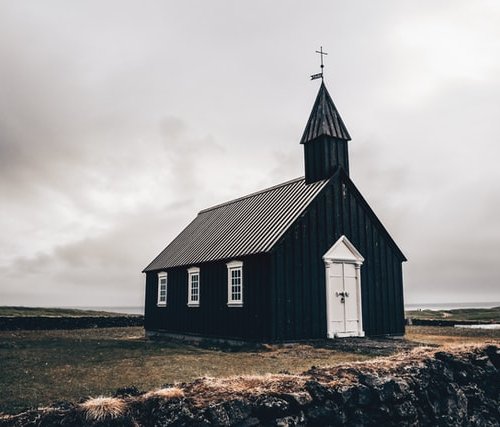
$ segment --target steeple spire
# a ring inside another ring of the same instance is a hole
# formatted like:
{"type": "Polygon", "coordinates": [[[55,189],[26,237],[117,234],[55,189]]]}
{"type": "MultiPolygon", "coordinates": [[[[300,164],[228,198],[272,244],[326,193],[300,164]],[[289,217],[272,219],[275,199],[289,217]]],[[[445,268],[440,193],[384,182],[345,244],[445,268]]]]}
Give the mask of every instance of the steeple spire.
{"type": "Polygon", "coordinates": [[[347,141],[351,140],[349,133],[322,79],[318,94],[314,104],[300,142],[304,147],[305,169],[305,178],[306,184],[329,178],[341,166],[348,175],[349,171],[349,165],[347,141]]]}
{"type": "Polygon", "coordinates": [[[351,138],[345,125],[337,110],[333,101],[325,86],[324,82],[322,80],[321,85],[302,137],[300,143],[303,144],[316,138],[322,135],[327,135],[332,137],[349,141],[351,138]]]}

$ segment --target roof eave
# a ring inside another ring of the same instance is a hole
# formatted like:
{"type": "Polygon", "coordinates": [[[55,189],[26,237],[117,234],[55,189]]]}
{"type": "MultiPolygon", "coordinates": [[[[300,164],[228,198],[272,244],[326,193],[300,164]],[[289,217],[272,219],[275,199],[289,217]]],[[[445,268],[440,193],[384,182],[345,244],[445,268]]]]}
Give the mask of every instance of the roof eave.
{"type": "Polygon", "coordinates": [[[334,139],[349,141],[351,141],[352,140],[349,134],[347,138],[339,138],[338,136],[334,136],[330,134],[326,133],[323,133],[313,138],[308,139],[304,138],[301,139],[300,144],[304,144],[312,142],[319,139],[320,138],[326,136],[330,137],[334,139]]]}

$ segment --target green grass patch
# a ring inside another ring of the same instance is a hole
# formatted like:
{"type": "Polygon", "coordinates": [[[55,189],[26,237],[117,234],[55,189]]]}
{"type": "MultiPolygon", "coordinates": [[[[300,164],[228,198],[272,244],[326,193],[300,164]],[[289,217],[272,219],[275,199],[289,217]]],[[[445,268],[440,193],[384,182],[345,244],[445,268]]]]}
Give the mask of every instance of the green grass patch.
{"type": "Polygon", "coordinates": [[[406,311],[406,317],[414,319],[442,320],[459,321],[478,321],[491,323],[492,322],[496,323],[500,322],[500,307],[494,307],[492,308],[477,309],[479,308],[470,309],[466,308],[462,309],[442,310],[418,310],[406,311]]]}

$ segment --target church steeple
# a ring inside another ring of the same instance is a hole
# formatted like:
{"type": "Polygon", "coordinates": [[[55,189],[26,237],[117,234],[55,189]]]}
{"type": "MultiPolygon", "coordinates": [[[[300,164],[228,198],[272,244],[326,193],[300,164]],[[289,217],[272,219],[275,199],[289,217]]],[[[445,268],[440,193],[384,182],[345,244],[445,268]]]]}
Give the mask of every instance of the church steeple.
{"type": "Polygon", "coordinates": [[[339,114],[331,97],[322,80],[321,85],[300,143],[304,145],[305,167],[305,174],[306,184],[329,178],[334,172],[337,167],[343,167],[348,174],[349,172],[348,150],[347,143],[351,138],[346,127],[339,114]]]}

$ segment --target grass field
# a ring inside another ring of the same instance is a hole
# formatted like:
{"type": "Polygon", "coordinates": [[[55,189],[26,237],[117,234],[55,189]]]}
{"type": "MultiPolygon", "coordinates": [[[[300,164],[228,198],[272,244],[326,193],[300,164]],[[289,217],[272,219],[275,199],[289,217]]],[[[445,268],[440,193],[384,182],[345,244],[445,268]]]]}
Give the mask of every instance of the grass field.
{"type": "MultiPolygon", "coordinates": [[[[225,352],[169,342],[153,342],[145,340],[143,329],[138,327],[76,330],[40,331],[0,331],[0,411],[11,413],[61,400],[77,401],[85,397],[113,393],[117,388],[134,385],[143,390],[153,389],[167,383],[184,382],[203,376],[218,377],[245,374],[279,373],[285,370],[294,373],[302,372],[313,365],[324,366],[366,359],[372,356],[303,345],[283,346],[273,346],[264,351],[225,352]]],[[[407,339],[429,344],[451,344],[493,341],[500,342],[500,331],[463,330],[446,327],[414,327],[407,329],[407,339]]]]}
{"type": "Polygon", "coordinates": [[[491,322],[500,323],[500,307],[492,307],[494,308],[482,309],[469,309],[465,308],[463,309],[441,310],[420,310],[406,311],[406,317],[414,319],[462,321],[466,320],[470,321],[491,322]]]}
{"type": "Polygon", "coordinates": [[[161,386],[166,383],[189,381],[202,376],[226,376],[242,374],[261,374],[286,370],[300,372],[314,365],[320,366],[350,360],[364,360],[366,356],[303,346],[256,352],[249,351],[233,353],[210,350],[188,345],[168,342],[152,342],[144,339],[144,330],[139,327],[76,330],[40,331],[0,331],[0,411],[13,412],[59,400],[78,400],[84,396],[113,393],[117,388],[132,385],[145,390],[161,386]]]}

